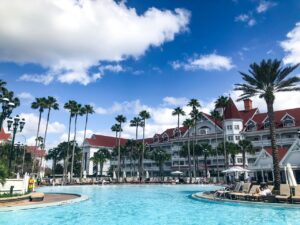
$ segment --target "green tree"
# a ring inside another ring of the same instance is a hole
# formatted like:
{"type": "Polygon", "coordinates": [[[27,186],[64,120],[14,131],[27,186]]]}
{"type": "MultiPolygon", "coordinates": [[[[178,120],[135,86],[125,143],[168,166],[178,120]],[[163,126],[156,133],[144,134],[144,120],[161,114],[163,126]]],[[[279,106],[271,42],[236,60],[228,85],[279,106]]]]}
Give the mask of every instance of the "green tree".
{"type": "Polygon", "coordinates": [[[136,127],[136,141],[138,138],[138,127],[143,125],[142,120],[140,117],[134,117],[130,122],[130,126],[132,127],[136,127]]]}
{"type": "Polygon", "coordinates": [[[115,132],[115,139],[116,143],[115,141],[115,147],[117,147],[118,137],[118,133],[121,131],[123,131],[120,126],[119,124],[115,124],[111,127],[111,131],[115,132]]]}
{"type": "Polygon", "coordinates": [[[8,178],[9,172],[8,174],[8,169],[6,165],[2,163],[0,163],[0,182],[3,186],[4,184],[5,183],[7,178],[8,178]]]}
{"type": "MultiPolygon", "coordinates": [[[[86,138],[86,134],[88,121],[89,115],[95,113],[93,106],[89,105],[84,105],[82,108],[82,115],[85,115],[85,124],[84,133],[83,142],[84,142],[86,138]]],[[[84,162],[84,158],[83,145],[82,146],[82,151],[81,166],[80,179],[82,179],[83,173],[84,162]]]]}
{"type": "Polygon", "coordinates": [[[299,65],[290,66],[282,67],[282,62],[279,60],[270,60],[262,60],[259,64],[255,63],[250,65],[249,74],[241,72],[240,73],[244,82],[243,84],[236,84],[235,90],[242,91],[242,93],[238,101],[250,98],[257,95],[265,100],[267,107],[267,111],[269,123],[269,127],[271,139],[272,154],[273,160],[274,178],[274,189],[278,191],[280,186],[280,169],[278,157],[278,151],[276,143],[276,139],[274,117],[274,110],[273,106],[275,99],[275,93],[282,92],[299,91],[300,89],[298,85],[300,78],[296,76],[291,77],[287,78],[289,74],[293,72],[299,65]]]}
{"type": "Polygon", "coordinates": [[[208,156],[213,155],[213,150],[211,145],[207,143],[202,143],[204,144],[199,145],[200,152],[200,156],[201,154],[204,158],[205,170],[205,175],[207,179],[208,174],[207,161],[207,157],[210,157],[208,156]]]}
{"type": "Polygon", "coordinates": [[[57,147],[53,148],[49,150],[47,155],[46,156],[46,160],[52,160],[52,176],[55,180],[55,173],[57,165],[58,162],[63,159],[63,156],[61,148],[57,147]]]}
{"type": "Polygon", "coordinates": [[[240,147],[240,152],[242,152],[243,168],[245,168],[245,163],[246,153],[254,154],[255,152],[255,151],[251,142],[252,141],[246,140],[240,140],[238,143],[239,149],[240,147]]]}
{"type": "MultiPolygon", "coordinates": [[[[178,107],[177,108],[176,107],[172,113],[173,116],[177,116],[177,132],[179,132],[180,122],[180,116],[185,116],[185,113],[182,108],[178,107]]],[[[179,134],[178,137],[179,139],[179,134]]]]}
{"type": "Polygon", "coordinates": [[[161,148],[155,148],[151,153],[151,159],[155,161],[157,164],[159,168],[161,178],[163,178],[164,172],[164,164],[165,162],[170,160],[171,158],[171,154],[170,154],[163,149],[161,148]]]}
{"type": "Polygon", "coordinates": [[[188,136],[188,143],[187,147],[188,155],[189,173],[188,171],[189,174],[190,184],[192,179],[191,168],[191,160],[190,145],[190,130],[193,125],[193,120],[191,119],[187,119],[183,122],[183,126],[187,128],[188,136]]]}
{"type": "Polygon", "coordinates": [[[121,156],[121,136],[122,124],[126,122],[126,117],[122,115],[119,115],[115,118],[116,120],[119,124],[120,129],[119,133],[118,142],[118,157],[117,174],[117,180],[119,183],[120,177],[120,172],[121,156]]]}
{"type": "MultiPolygon", "coordinates": [[[[39,113],[39,117],[37,131],[35,146],[37,149],[38,145],[38,139],[40,130],[40,126],[41,122],[42,114],[43,113],[45,108],[46,108],[46,98],[42,97],[43,98],[36,98],[34,102],[31,104],[31,108],[34,109],[38,109],[39,113]]],[[[35,154],[33,152],[33,162],[35,162],[36,158],[35,154]]],[[[35,163],[33,163],[32,166],[32,172],[34,171],[34,167],[35,163]]]]}
{"type": "Polygon", "coordinates": [[[143,122],[142,126],[143,128],[143,132],[142,147],[142,151],[141,155],[142,154],[140,166],[140,176],[143,177],[144,171],[144,166],[143,161],[144,163],[145,147],[145,132],[146,120],[151,118],[149,117],[151,117],[149,112],[145,110],[144,110],[140,112],[139,115],[143,122]]]}
{"type": "Polygon", "coordinates": [[[107,160],[111,159],[111,154],[109,150],[105,148],[101,148],[96,152],[95,152],[93,157],[90,158],[91,162],[92,160],[94,164],[96,164],[97,169],[96,174],[97,177],[98,175],[98,163],[100,167],[100,176],[104,175],[103,174],[103,168],[104,164],[107,160]]]}
{"type": "Polygon", "coordinates": [[[217,121],[221,119],[221,117],[218,111],[216,110],[214,110],[210,112],[210,114],[214,121],[215,131],[215,140],[216,146],[215,150],[217,161],[217,183],[219,183],[220,178],[219,171],[220,173],[219,168],[219,156],[217,148],[218,138],[217,125],[217,121]]]}
{"type": "Polygon", "coordinates": [[[225,160],[224,159],[225,168],[228,168],[228,160],[226,146],[226,136],[225,119],[225,109],[228,104],[229,100],[228,97],[224,96],[220,96],[215,102],[215,106],[216,110],[218,108],[222,109],[222,113],[223,129],[223,149],[224,153],[223,153],[225,160]]]}

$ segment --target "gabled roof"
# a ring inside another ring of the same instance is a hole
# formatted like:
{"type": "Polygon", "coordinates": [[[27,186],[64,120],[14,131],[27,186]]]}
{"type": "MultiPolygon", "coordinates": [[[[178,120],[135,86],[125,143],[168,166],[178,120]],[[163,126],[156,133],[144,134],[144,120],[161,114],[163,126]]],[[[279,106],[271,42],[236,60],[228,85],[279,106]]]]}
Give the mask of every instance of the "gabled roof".
{"type": "MultiPolygon", "coordinates": [[[[115,147],[118,140],[114,137],[108,136],[103,135],[93,134],[91,138],[86,138],[85,140],[89,145],[97,147],[107,147],[111,148],[115,147]]],[[[121,138],[120,141],[121,145],[125,145],[128,140],[129,139],[121,138]]]]}
{"type": "Polygon", "coordinates": [[[224,118],[227,119],[242,119],[242,118],[239,111],[238,110],[236,106],[231,98],[229,98],[227,106],[225,107],[224,114],[224,118]]]}
{"type": "Polygon", "coordinates": [[[26,151],[26,152],[31,153],[32,153],[37,157],[44,157],[46,155],[46,151],[39,148],[40,147],[31,146],[27,146],[26,151]]]}
{"type": "Polygon", "coordinates": [[[3,128],[2,128],[0,132],[0,141],[6,141],[10,139],[11,135],[10,133],[6,133],[3,128]]]}
{"type": "MultiPolygon", "coordinates": [[[[284,157],[288,151],[288,148],[284,147],[279,147],[278,150],[278,161],[281,162],[281,161],[284,157]]],[[[271,147],[267,147],[266,149],[265,147],[265,151],[271,156],[272,156],[272,152],[273,152],[271,147]]]]}

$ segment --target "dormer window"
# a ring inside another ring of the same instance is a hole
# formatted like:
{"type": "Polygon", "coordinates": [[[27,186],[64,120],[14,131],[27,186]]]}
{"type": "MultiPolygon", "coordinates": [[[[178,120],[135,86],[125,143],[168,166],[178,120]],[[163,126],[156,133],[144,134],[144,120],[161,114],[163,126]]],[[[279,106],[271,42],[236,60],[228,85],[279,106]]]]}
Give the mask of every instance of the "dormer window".
{"type": "Polygon", "coordinates": [[[254,121],[250,120],[247,124],[246,126],[246,130],[248,131],[252,131],[256,130],[256,123],[255,125],[254,121]]]}
{"type": "Polygon", "coordinates": [[[157,142],[155,143],[159,142],[159,135],[155,135],[154,138],[154,142],[157,142]]]}
{"type": "Polygon", "coordinates": [[[163,134],[163,141],[166,142],[170,139],[169,138],[167,134],[163,134]]]}
{"type": "Polygon", "coordinates": [[[295,126],[295,123],[294,118],[289,115],[285,115],[283,119],[282,118],[283,127],[288,127],[295,126]]]}
{"type": "Polygon", "coordinates": [[[210,128],[206,126],[202,126],[204,127],[200,127],[199,131],[200,135],[204,135],[209,134],[210,130],[210,128]]]}
{"type": "Polygon", "coordinates": [[[180,137],[181,135],[180,129],[176,128],[175,128],[173,133],[174,135],[174,137],[180,137]]]}

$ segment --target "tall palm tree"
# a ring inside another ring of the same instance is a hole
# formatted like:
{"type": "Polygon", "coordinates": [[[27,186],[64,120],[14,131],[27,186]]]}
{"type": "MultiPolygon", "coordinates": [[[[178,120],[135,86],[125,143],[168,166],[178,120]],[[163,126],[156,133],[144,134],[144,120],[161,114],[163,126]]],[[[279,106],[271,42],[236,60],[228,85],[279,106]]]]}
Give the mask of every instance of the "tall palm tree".
{"type": "Polygon", "coordinates": [[[143,177],[144,169],[144,165],[143,161],[144,163],[145,149],[145,133],[146,119],[149,119],[151,117],[149,112],[145,110],[144,110],[140,112],[139,115],[143,122],[142,126],[143,128],[143,134],[142,149],[142,153],[140,169],[140,176],[143,177]]]}
{"type": "Polygon", "coordinates": [[[76,103],[73,108],[72,111],[73,109],[74,119],[74,129],[73,146],[72,152],[71,167],[71,182],[73,182],[73,176],[74,164],[75,150],[76,144],[77,128],[77,123],[78,115],[82,115],[82,108],[81,104],[76,103]]]}
{"type": "Polygon", "coordinates": [[[207,161],[207,157],[213,154],[212,150],[212,146],[210,144],[206,143],[200,145],[200,150],[201,154],[204,158],[205,170],[205,176],[207,179],[208,174],[207,161]]]}
{"type": "Polygon", "coordinates": [[[253,154],[255,151],[251,142],[252,141],[246,140],[240,140],[238,143],[238,145],[240,149],[241,153],[242,151],[243,168],[245,168],[245,163],[246,153],[248,153],[253,154]]]}
{"type": "Polygon", "coordinates": [[[183,122],[183,126],[187,128],[188,134],[188,156],[189,170],[189,174],[190,184],[192,179],[191,168],[191,161],[190,146],[190,130],[193,125],[193,120],[191,119],[187,119],[183,122]]]}
{"type": "Polygon", "coordinates": [[[115,147],[117,147],[118,137],[118,132],[123,131],[120,126],[119,124],[115,124],[111,127],[111,131],[115,132],[115,147]]]}
{"type": "Polygon", "coordinates": [[[64,182],[66,175],[68,171],[69,162],[70,144],[71,125],[72,119],[74,116],[74,115],[73,111],[75,106],[76,106],[77,102],[73,100],[69,100],[66,104],[65,102],[64,109],[65,109],[69,111],[69,117],[68,134],[67,148],[66,150],[64,162],[63,180],[64,182]]]}
{"type": "Polygon", "coordinates": [[[58,104],[56,99],[54,97],[50,96],[48,96],[48,97],[45,101],[45,108],[49,110],[48,111],[46,125],[44,137],[44,146],[43,150],[45,148],[46,142],[47,133],[48,129],[48,125],[50,117],[50,113],[52,109],[55,110],[59,110],[59,104],[58,104]]]}
{"type": "Polygon", "coordinates": [[[197,122],[200,116],[200,114],[198,110],[199,107],[201,107],[199,101],[196,99],[191,99],[187,105],[188,106],[192,107],[192,112],[191,110],[190,115],[193,121],[194,132],[193,149],[193,155],[194,173],[194,177],[196,177],[196,166],[195,149],[196,142],[197,128],[197,122]]]}
{"type": "MultiPolygon", "coordinates": [[[[185,116],[185,113],[182,108],[178,107],[177,108],[176,107],[172,113],[173,116],[177,116],[177,130],[179,133],[180,121],[180,116],[185,116]]],[[[179,134],[178,137],[179,139],[179,134]]]]}
{"type": "Polygon", "coordinates": [[[57,161],[58,163],[62,158],[61,149],[58,147],[54,148],[53,148],[49,150],[46,156],[46,160],[52,160],[52,176],[54,180],[55,178],[55,170],[57,165],[57,161]]]}
{"type": "Polygon", "coordinates": [[[299,91],[300,89],[297,85],[300,80],[300,78],[296,76],[287,78],[289,74],[295,70],[299,65],[290,66],[282,67],[282,62],[276,59],[274,60],[268,59],[270,60],[262,60],[259,64],[255,63],[250,65],[249,74],[240,72],[245,83],[241,84],[236,84],[235,90],[242,91],[241,97],[237,100],[243,100],[257,95],[265,100],[267,106],[267,110],[270,127],[269,125],[270,132],[272,152],[275,182],[274,189],[279,191],[280,181],[280,170],[278,156],[278,150],[276,144],[276,139],[274,119],[274,110],[273,106],[275,98],[275,93],[280,92],[295,91],[299,91]]]}
{"type": "MultiPolygon", "coordinates": [[[[89,115],[95,113],[93,106],[89,105],[84,105],[82,108],[82,115],[85,115],[85,124],[84,133],[83,142],[85,141],[86,137],[86,133],[87,129],[88,119],[89,115]]],[[[83,145],[82,143],[82,151],[81,166],[80,175],[80,179],[82,179],[83,173],[83,171],[84,163],[83,165],[84,158],[83,145]]]]}
{"type": "Polygon", "coordinates": [[[217,184],[219,181],[219,162],[218,153],[217,146],[218,138],[217,125],[217,121],[221,119],[219,112],[215,110],[214,110],[210,112],[211,117],[214,119],[215,131],[215,140],[216,146],[215,151],[217,159],[217,184]]]}
{"type": "Polygon", "coordinates": [[[225,119],[225,114],[224,114],[226,106],[227,106],[229,101],[228,97],[224,96],[220,96],[215,102],[215,109],[220,108],[222,109],[222,113],[223,129],[223,146],[225,161],[224,159],[225,167],[226,168],[228,168],[228,160],[226,148],[226,136],[225,119]]]}
{"type": "Polygon", "coordinates": [[[120,129],[119,133],[118,142],[118,159],[117,176],[117,181],[119,182],[120,175],[120,171],[121,155],[121,134],[122,124],[126,122],[126,117],[122,115],[119,115],[115,118],[116,120],[119,124],[120,129]]]}
{"type": "MultiPolygon", "coordinates": [[[[38,139],[40,130],[40,126],[41,122],[42,114],[43,113],[45,108],[46,108],[46,98],[42,97],[43,98],[36,98],[34,102],[31,104],[31,108],[34,109],[38,109],[39,113],[39,118],[38,122],[37,133],[35,143],[35,150],[38,146],[38,139]]],[[[34,163],[36,159],[35,152],[33,154],[33,161],[32,168],[32,172],[34,171],[34,167],[35,163],[34,163]]]]}
{"type": "Polygon", "coordinates": [[[161,148],[155,148],[151,153],[151,154],[150,158],[156,162],[159,168],[161,179],[163,179],[163,167],[165,162],[170,160],[171,158],[171,154],[170,154],[165,150],[161,148]]]}
{"type": "Polygon", "coordinates": [[[138,138],[138,127],[142,125],[142,119],[139,117],[134,117],[130,122],[130,126],[132,127],[136,127],[136,141],[138,138]]]}

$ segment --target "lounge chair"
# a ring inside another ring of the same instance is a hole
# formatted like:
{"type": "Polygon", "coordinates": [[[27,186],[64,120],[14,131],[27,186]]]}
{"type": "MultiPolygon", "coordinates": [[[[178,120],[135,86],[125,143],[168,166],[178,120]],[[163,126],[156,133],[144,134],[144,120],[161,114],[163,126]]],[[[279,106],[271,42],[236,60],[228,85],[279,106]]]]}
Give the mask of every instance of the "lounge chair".
{"type": "Polygon", "coordinates": [[[229,187],[228,189],[228,187],[222,190],[220,190],[216,191],[214,195],[216,196],[214,197],[225,197],[225,195],[231,192],[238,192],[240,190],[241,184],[240,182],[237,182],[236,185],[235,185],[233,190],[229,187]]]}
{"type": "MultiPolygon", "coordinates": [[[[267,199],[267,195],[262,195],[258,193],[255,193],[251,198],[253,199],[251,200],[256,200],[257,201],[261,200],[265,201],[267,199]]],[[[268,187],[272,193],[272,190],[273,192],[274,186],[273,185],[269,185],[268,187]]]]}
{"type": "Polygon", "coordinates": [[[237,193],[236,191],[234,191],[227,194],[232,198],[233,197],[237,198],[242,197],[244,197],[244,195],[249,193],[251,185],[251,183],[244,183],[242,189],[241,193],[238,189],[237,193]]]}
{"type": "Polygon", "coordinates": [[[242,199],[240,198],[242,198],[246,200],[251,199],[256,192],[256,189],[259,188],[259,185],[252,185],[252,186],[248,193],[242,193],[238,194],[238,198],[242,199]]]}
{"type": "Polygon", "coordinates": [[[276,195],[275,197],[277,200],[278,201],[283,201],[288,202],[290,198],[290,186],[287,184],[280,184],[280,195],[276,195]]]}
{"type": "Polygon", "coordinates": [[[300,186],[296,186],[295,189],[295,195],[291,197],[292,201],[292,203],[297,202],[299,202],[300,200],[300,186]]]}

